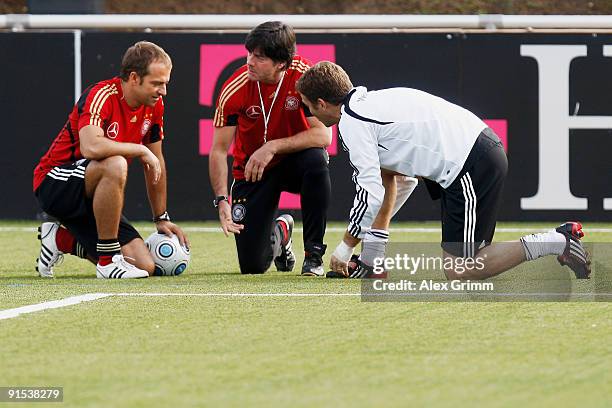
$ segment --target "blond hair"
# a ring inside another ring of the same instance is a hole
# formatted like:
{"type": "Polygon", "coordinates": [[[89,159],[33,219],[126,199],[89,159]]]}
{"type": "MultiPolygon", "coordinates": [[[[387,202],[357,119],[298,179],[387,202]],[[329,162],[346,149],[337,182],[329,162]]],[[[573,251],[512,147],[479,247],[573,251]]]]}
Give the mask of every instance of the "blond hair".
{"type": "Polygon", "coordinates": [[[140,41],[129,47],[123,56],[120,71],[120,77],[123,81],[127,81],[131,72],[135,72],[141,79],[149,73],[148,69],[150,64],[154,62],[160,62],[171,68],[172,66],[172,62],[170,56],[159,46],[151,42],[145,41],[140,41]]]}
{"type": "Polygon", "coordinates": [[[338,65],[328,61],[321,61],[306,71],[297,82],[296,86],[296,90],[305,96],[312,102],[316,102],[319,98],[334,105],[340,105],[353,87],[348,74],[338,65]]]}

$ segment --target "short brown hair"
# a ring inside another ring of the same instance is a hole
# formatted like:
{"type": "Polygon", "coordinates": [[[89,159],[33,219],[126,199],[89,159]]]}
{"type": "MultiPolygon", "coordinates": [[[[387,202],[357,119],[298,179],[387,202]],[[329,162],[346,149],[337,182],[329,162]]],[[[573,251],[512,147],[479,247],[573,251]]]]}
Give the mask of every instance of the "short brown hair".
{"type": "Polygon", "coordinates": [[[347,73],[338,65],[328,61],[321,61],[306,71],[297,82],[296,86],[296,90],[308,98],[312,102],[316,102],[319,98],[334,105],[340,105],[351,90],[353,86],[347,73]]]}
{"type": "Polygon", "coordinates": [[[152,42],[144,41],[140,41],[129,47],[123,56],[120,71],[120,77],[123,81],[127,81],[131,72],[135,72],[141,79],[148,74],[149,65],[154,62],[161,62],[169,67],[172,67],[172,62],[170,56],[160,47],[152,42]]]}
{"type": "Polygon", "coordinates": [[[285,63],[285,69],[289,68],[295,54],[296,46],[296,37],[292,27],[280,21],[270,21],[261,24],[251,30],[247,36],[245,43],[245,48],[251,53],[257,50],[267,57],[278,63],[285,63]]]}

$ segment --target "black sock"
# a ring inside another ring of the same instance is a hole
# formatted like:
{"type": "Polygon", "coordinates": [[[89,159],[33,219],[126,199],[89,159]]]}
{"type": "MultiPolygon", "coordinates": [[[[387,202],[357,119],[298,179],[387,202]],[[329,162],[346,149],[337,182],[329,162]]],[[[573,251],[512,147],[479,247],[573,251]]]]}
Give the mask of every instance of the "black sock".
{"type": "Polygon", "coordinates": [[[98,263],[102,266],[109,265],[112,261],[112,257],[117,254],[121,253],[121,247],[117,239],[99,239],[97,243],[98,263]]]}

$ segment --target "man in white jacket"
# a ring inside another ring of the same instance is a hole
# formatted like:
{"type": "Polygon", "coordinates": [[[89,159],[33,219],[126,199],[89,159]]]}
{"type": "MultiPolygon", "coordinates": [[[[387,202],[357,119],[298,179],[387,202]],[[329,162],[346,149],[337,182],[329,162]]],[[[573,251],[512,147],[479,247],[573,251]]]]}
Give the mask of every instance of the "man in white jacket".
{"type": "Polygon", "coordinates": [[[402,200],[397,200],[397,176],[419,177],[426,181],[429,190],[439,195],[442,207],[442,245],[444,259],[480,257],[485,267],[461,268],[461,272],[445,266],[457,264],[444,262],[446,276],[450,279],[485,279],[503,272],[527,260],[533,260],[546,255],[557,255],[560,263],[569,266],[579,278],[589,278],[590,262],[580,240],[583,235],[579,222],[569,222],[547,232],[524,236],[520,240],[502,245],[491,245],[507,170],[507,158],[499,138],[485,123],[468,110],[437,97],[415,89],[397,88],[369,91],[363,87],[353,87],[349,77],[339,65],[322,61],[304,73],[296,87],[304,102],[315,116],[327,126],[338,124],[344,149],[349,153],[356,193],[347,231],[331,258],[331,270],[346,276],[364,277],[371,273],[375,260],[384,257],[391,217],[407,198],[416,184],[409,179],[400,179],[414,186],[402,200]],[[356,246],[362,239],[363,245],[357,266],[349,271],[348,263],[356,246]]]}

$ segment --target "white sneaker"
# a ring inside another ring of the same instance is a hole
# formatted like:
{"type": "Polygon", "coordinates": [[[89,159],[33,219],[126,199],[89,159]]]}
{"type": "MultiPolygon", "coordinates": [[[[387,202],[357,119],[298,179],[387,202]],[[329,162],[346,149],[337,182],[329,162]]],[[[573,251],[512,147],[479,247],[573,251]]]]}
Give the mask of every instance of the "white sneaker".
{"type": "Polygon", "coordinates": [[[41,242],[41,248],[37,263],[36,269],[41,277],[50,278],[54,277],[53,266],[61,264],[63,260],[63,253],[58,250],[56,242],[56,236],[60,226],[58,223],[52,222],[43,222],[38,229],[39,234],[38,238],[41,242]]]}
{"type": "Polygon", "coordinates": [[[145,278],[150,277],[147,271],[140,269],[130,263],[120,254],[117,254],[112,257],[112,262],[104,267],[97,263],[96,270],[97,278],[104,279],[122,279],[145,278]]]}

